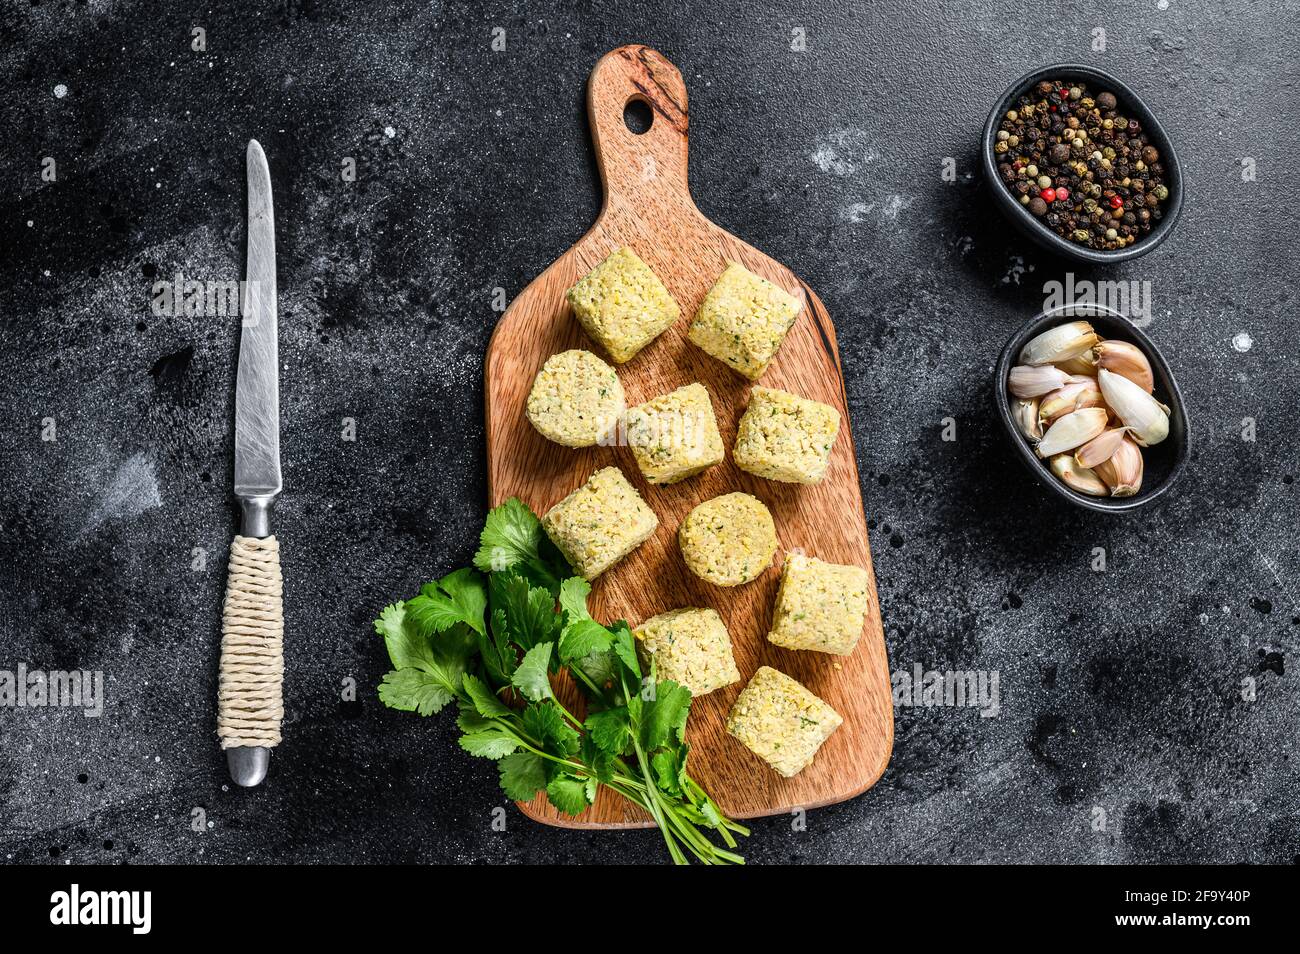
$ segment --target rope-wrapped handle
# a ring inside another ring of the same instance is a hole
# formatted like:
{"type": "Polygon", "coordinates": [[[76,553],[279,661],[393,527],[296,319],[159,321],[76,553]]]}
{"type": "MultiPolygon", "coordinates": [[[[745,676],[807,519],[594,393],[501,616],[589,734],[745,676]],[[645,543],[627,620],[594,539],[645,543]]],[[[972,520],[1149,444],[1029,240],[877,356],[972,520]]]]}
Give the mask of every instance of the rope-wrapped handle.
{"type": "Polygon", "coordinates": [[[218,698],[218,734],[223,750],[238,746],[274,746],[281,741],[283,652],[282,583],[277,539],[273,536],[262,538],[236,536],[231,546],[227,591],[224,603],[218,698]]]}

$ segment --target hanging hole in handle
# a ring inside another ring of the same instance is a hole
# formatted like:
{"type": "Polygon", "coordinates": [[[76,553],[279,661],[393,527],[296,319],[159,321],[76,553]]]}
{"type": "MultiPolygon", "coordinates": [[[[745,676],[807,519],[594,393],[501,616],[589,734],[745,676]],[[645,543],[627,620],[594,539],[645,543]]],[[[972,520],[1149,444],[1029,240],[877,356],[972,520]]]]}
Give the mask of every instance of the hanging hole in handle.
{"type": "Polygon", "coordinates": [[[654,121],[653,109],[645,99],[639,96],[635,96],[629,100],[625,106],[623,116],[625,126],[635,135],[643,135],[649,131],[654,121]]]}

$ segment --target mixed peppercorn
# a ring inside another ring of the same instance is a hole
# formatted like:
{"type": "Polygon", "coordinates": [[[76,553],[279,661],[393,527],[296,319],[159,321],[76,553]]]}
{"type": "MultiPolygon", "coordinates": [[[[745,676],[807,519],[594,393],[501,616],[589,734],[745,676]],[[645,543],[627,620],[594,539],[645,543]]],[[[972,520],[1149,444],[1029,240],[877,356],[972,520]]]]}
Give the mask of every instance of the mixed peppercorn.
{"type": "Polygon", "coordinates": [[[1120,250],[1140,240],[1161,220],[1170,192],[1163,180],[1165,170],[1158,149],[1152,145],[1138,120],[1119,113],[1116,97],[1107,91],[1095,95],[1081,82],[1041,81],[1024,94],[1001,121],[994,144],[1000,176],[1007,187],[1029,211],[1061,237],[1096,250],[1120,250]]]}

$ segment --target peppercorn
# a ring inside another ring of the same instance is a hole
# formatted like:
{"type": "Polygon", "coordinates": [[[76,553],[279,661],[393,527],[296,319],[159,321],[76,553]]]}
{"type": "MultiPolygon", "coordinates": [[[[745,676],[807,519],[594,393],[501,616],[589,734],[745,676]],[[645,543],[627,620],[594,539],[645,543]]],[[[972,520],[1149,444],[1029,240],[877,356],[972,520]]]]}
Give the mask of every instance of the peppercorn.
{"type": "Polygon", "coordinates": [[[1050,151],[1050,156],[1051,160],[1054,164],[1061,165],[1068,161],[1070,153],[1070,148],[1063,144],[1053,145],[1050,151]]]}
{"type": "Polygon", "coordinates": [[[1040,197],[1032,198],[1028,206],[1030,212],[1036,216],[1040,217],[1046,214],[1047,210],[1047,203],[1040,197]]]}
{"type": "Polygon", "coordinates": [[[1162,184],[1155,188],[1154,193],[1156,200],[1163,201],[1168,198],[1169,192],[1168,188],[1162,184]]]}
{"type": "Polygon", "coordinates": [[[1101,92],[1096,98],[1096,105],[1103,110],[1112,110],[1116,108],[1117,102],[1116,98],[1111,92],[1101,92]]]}

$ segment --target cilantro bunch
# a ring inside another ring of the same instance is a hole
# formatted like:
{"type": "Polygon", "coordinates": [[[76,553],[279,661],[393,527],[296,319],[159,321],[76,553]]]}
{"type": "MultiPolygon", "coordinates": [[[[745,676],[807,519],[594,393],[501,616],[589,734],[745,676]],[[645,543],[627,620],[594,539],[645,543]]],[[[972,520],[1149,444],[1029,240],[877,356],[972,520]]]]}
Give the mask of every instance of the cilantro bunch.
{"type": "Polygon", "coordinates": [[[462,568],[423,586],[417,597],[385,607],[374,627],[385,641],[393,667],[379,685],[379,698],[389,707],[428,716],[456,702],[461,747],[472,754],[496,761],[502,790],[512,799],[526,802],[542,791],[558,810],[575,816],[592,804],[602,784],[642,808],[658,825],[673,861],[687,865],[690,855],[707,864],[743,863],[733,833],[748,835],[745,828],[726,818],[687,771],[688,746],[683,738],[692,696],[686,687],[642,669],[627,622],[603,626],[587,613],[588,582],[574,575],[528,506],[513,498],[489,513],[472,568],[462,568]],[[552,689],[551,676],[565,669],[585,696],[585,720],[568,711],[552,689]]]}

